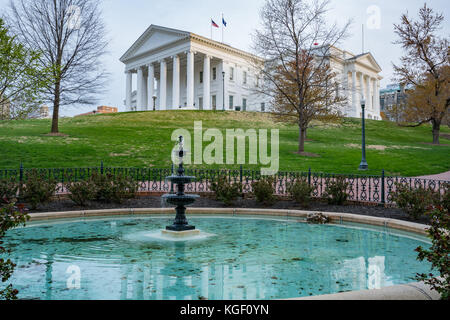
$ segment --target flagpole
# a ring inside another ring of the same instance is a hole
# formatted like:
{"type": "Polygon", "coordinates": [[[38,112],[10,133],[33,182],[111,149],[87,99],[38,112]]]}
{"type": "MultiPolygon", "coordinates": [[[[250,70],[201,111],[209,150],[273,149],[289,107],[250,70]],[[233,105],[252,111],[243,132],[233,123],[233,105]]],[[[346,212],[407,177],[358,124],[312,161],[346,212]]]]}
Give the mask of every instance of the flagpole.
{"type": "Polygon", "coordinates": [[[212,25],[212,17],[210,22],[211,34],[211,41],[212,39],[213,35],[212,32],[213,34],[212,25]]]}
{"type": "Polygon", "coordinates": [[[222,12],[222,43],[224,43],[224,16],[222,12]]]}

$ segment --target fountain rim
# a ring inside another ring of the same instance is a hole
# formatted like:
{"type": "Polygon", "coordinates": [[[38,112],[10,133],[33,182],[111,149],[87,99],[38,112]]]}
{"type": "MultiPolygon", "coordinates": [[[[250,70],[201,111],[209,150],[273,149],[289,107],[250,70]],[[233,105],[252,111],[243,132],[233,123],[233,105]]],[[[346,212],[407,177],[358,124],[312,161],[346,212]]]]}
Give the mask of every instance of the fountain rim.
{"type": "MultiPolygon", "coordinates": [[[[76,211],[54,212],[30,213],[30,218],[29,222],[38,221],[53,220],[88,217],[128,216],[133,215],[164,215],[173,214],[173,208],[129,208],[125,209],[120,209],[90,210],[76,211]]],[[[329,218],[331,223],[340,222],[347,222],[375,226],[404,231],[425,236],[427,235],[427,230],[430,226],[413,222],[388,218],[375,217],[369,216],[346,213],[326,212],[319,212],[329,218]]],[[[200,215],[231,215],[236,216],[240,215],[267,216],[307,218],[308,214],[319,213],[314,211],[293,210],[277,209],[279,210],[269,209],[228,208],[202,208],[188,207],[186,213],[200,215]]]]}

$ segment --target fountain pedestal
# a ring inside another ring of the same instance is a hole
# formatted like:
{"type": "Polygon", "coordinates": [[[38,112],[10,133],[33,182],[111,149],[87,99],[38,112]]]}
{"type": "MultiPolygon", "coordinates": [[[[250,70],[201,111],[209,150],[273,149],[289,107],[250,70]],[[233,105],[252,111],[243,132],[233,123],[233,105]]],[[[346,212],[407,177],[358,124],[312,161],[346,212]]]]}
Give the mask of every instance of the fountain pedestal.
{"type": "Polygon", "coordinates": [[[173,225],[166,227],[166,234],[169,234],[179,236],[191,236],[194,234],[198,236],[199,232],[193,232],[196,228],[188,223],[186,216],[186,206],[192,204],[200,196],[196,195],[185,195],[185,185],[195,180],[195,177],[191,176],[184,176],[185,170],[183,166],[183,158],[185,153],[183,149],[183,137],[180,137],[180,148],[178,155],[180,162],[179,167],[177,171],[177,175],[173,175],[166,178],[168,180],[177,185],[177,193],[165,195],[163,197],[169,204],[176,205],[176,217],[173,225]]]}

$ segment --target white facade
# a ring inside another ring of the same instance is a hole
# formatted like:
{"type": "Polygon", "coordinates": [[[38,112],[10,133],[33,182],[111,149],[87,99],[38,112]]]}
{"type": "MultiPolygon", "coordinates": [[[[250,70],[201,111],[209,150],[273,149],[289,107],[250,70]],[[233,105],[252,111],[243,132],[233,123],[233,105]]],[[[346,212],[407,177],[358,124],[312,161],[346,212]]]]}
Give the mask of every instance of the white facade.
{"type": "Polygon", "coordinates": [[[356,55],[344,50],[339,49],[335,47],[331,47],[329,51],[329,62],[333,71],[336,73],[337,77],[336,81],[340,83],[340,94],[344,95],[347,99],[347,105],[341,111],[347,117],[353,117],[360,118],[362,115],[361,102],[363,98],[366,102],[365,109],[365,115],[367,119],[382,120],[380,106],[380,80],[384,78],[380,74],[382,70],[374,58],[371,53],[367,53],[356,55]]]}
{"type": "MultiPolygon", "coordinates": [[[[263,60],[243,51],[189,32],[151,25],[119,60],[125,64],[126,82],[126,97],[125,104],[128,111],[138,111],[153,110],[154,100],[156,110],[192,109],[203,110],[233,110],[237,107],[245,111],[270,111],[268,96],[256,93],[260,82],[254,63],[263,63],[263,60]],[[133,89],[133,77],[136,77],[137,88],[133,89]]],[[[328,47],[329,62],[339,81],[339,94],[346,95],[348,103],[341,111],[347,117],[361,117],[361,100],[366,99],[366,118],[370,119],[381,120],[380,109],[380,75],[381,69],[370,52],[358,55],[333,47],[328,47]]]]}
{"type": "Polygon", "coordinates": [[[143,34],[119,60],[125,64],[126,82],[126,97],[125,104],[128,110],[153,110],[153,97],[156,97],[155,105],[157,110],[191,109],[204,110],[233,110],[237,107],[247,111],[267,111],[267,104],[265,98],[255,92],[254,87],[259,81],[253,66],[255,61],[261,61],[253,55],[218,42],[188,32],[152,25],[143,34]],[[137,77],[137,89],[133,89],[133,77],[137,77]]]}

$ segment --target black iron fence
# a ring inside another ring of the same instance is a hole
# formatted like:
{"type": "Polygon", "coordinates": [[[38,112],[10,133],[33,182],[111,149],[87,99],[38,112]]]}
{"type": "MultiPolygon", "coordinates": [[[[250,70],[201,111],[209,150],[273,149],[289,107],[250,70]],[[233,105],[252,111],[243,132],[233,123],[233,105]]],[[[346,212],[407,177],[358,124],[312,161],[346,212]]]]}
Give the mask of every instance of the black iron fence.
{"type": "MultiPolygon", "coordinates": [[[[421,187],[435,191],[444,192],[450,181],[443,181],[427,179],[385,176],[384,169],[380,175],[350,175],[314,172],[310,170],[306,172],[280,172],[273,176],[276,195],[287,195],[287,190],[289,183],[301,177],[305,179],[314,188],[313,196],[318,198],[322,197],[328,184],[340,177],[344,177],[348,184],[348,200],[379,204],[392,204],[392,193],[396,187],[396,183],[407,185],[412,189],[421,187]]],[[[57,194],[67,194],[66,183],[88,179],[94,172],[100,174],[123,175],[134,178],[140,185],[140,192],[150,192],[158,193],[171,191],[173,187],[166,177],[172,174],[172,168],[124,168],[104,167],[102,162],[101,167],[81,168],[67,168],[33,169],[21,167],[17,169],[0,169],[0,179],[14,179],[21,182],[26,181],[27,174],[35,170],[40,174],[58,181],[57,194]]],[[[241,166],[238,170],[220,169],[186,169],[186,174],[196,176],[196,181],[186,185],[186,192],[203,193],[211,192],[211,183],[219,176],[225,176],[232,182],[241,182],[243,194],[252,192],[252,183],[262,178],[260,171],[245,169],[241,166]]]]}

